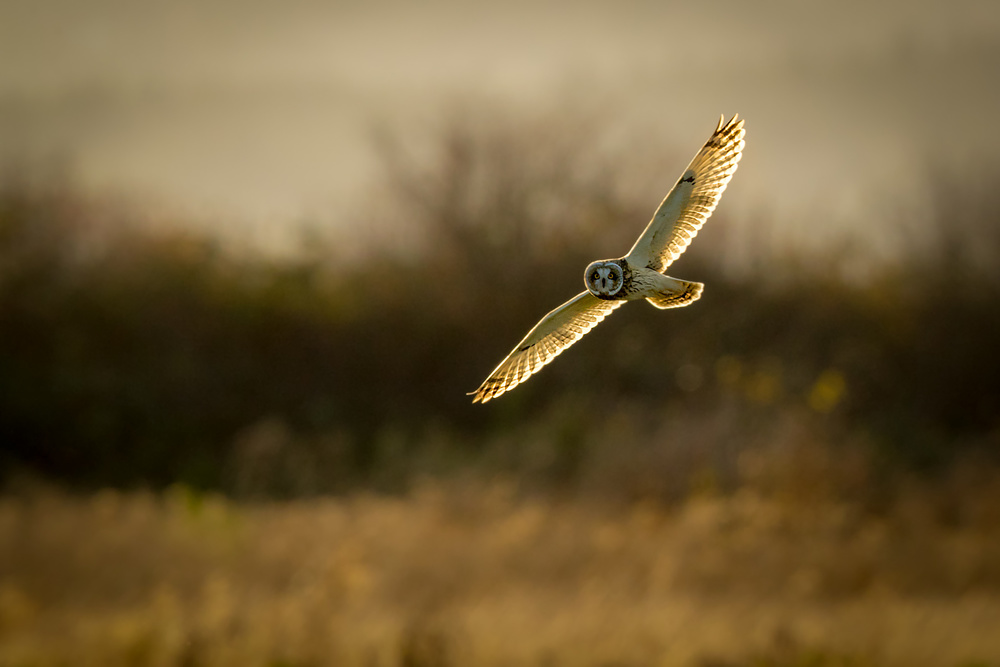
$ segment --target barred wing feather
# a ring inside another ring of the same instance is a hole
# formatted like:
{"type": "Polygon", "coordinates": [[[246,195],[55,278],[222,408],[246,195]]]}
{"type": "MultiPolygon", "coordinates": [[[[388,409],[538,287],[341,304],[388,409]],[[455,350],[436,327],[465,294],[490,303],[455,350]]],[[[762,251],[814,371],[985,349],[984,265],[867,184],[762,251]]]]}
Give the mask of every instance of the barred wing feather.
{"type": "Polygon", "coordinates": [[[538,371],[588,332],[625,301],[602,300],[585,291],[549,313],[539,322],[497,367],[476,391],[469,394],[474,396],[473,402],[486,402],[512,389],[538,371]]]}
{"type": "Polygon", "coordinates": [[[644,266],[662,272],[682,254],[713,211],[737,167],[744,144],[744,123],[736,114],[727,124],[721,117],[718,126],[710,139],[698,153],[659,207],[648,225],[626,257],[633,266],[644,266]]]}

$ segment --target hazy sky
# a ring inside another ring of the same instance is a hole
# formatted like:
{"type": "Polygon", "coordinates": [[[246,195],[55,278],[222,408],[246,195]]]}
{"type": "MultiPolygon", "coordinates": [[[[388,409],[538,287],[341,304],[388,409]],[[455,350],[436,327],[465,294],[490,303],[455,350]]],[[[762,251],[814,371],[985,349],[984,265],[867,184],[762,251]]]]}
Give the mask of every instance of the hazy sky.
{"type": "MultiPolygon", "coordinates": [[[[379,122],[416,134],[457,96],[478,96],[494,108],[600,114],[626,139],[688,156],[703,142],[719,114],[739,111],[748,121],[746,158],[724,204],[733,211],[767,209],[783,219],[805,219],[816,210],[824,220],[850,220],[860,208],[910,197],[930,159],[945,159],[960,165],[1000,155],[1000,134],[990,130],[1000,106],[1000,2],[819,2],[796,0],[705,2],[348,2],[233,0],[4,0],[0,5],[0,157],[69,156],[83,184],[105,190],[127,192],[266,239],[281,234],[302,213],[337,221],[376,173],[368,132],[379,122]]],[[[664,174],[665,189],[677,175],[664,174]]]]}

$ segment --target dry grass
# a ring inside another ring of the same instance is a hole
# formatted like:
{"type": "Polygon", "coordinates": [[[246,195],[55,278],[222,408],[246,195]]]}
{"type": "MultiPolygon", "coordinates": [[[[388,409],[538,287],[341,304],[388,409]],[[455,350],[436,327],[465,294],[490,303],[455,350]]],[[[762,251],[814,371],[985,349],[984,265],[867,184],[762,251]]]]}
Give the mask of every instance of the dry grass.
{"type": "Polygon", "coordinates": [[[970,467],[942,481],[901,484],[885,507],[875,510],[821,497],[766,497],[749,485],[730,497],[703,495],[671,507],[640,503],[612,509],[577,500],[544,500],[519,494],[511,483],[426,483],[405,498],[366,495],[275,504],[239,504],[177,488],[163,495],[106,492],[85,498],[50,492],[9,496],[0,503],[0,665],[338,665],[427,667],[446,665],[651,665],[1000,665],[1000,485],[996,476],[970,467]]]}

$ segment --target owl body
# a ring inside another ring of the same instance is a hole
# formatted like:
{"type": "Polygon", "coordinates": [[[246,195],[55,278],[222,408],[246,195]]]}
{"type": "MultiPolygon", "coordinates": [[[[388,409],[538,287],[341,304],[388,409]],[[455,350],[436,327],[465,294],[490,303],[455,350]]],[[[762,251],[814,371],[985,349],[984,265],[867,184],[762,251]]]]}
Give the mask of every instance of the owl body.
{"type": "MultiPolygon", "coordinates": [[[[675,279],[648,267],[633,267],[626,257],[594,262],[588,266],[584,276],[585,285],[590,293],[599,299],[610,301],[631,301],[645,298],[653,302],[678,298],[691,291],[691,286],[700,284],[675,279]]],[[[701,291],[700,287],[694,297],[685,299],[684,305],[698,298],[701,291]]]]}
{"type": "Polygon", "coordinates": [[[744,144],[744,123],[735,115],[728,123],[721,119],[716,129],[669,192],[632,248],[624,257],[593,262],[587,267],[584,278],[587,290],[566,302],[543,317],[472,395],[474,402],[486,402],[514,388],[534,374],[591,330],[625,302],[644,299],[657,308],[664,309],[685,306],[700,298],[704,286],[700,283],[681,280],[665,275],[666,268],[683,253],[714,209],[737,167],[744,144]]]}

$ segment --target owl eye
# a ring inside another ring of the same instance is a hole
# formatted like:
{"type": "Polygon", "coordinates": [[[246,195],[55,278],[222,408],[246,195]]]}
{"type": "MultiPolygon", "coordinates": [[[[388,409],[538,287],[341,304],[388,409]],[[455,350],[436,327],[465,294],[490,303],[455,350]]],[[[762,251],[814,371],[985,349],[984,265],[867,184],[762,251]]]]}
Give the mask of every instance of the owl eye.
{"type": "Polygon", "coordinates": [[[595,271],[592,275],[592,281],[596,282],[599,278],[599,274],[596,272],[595,271]]]}

